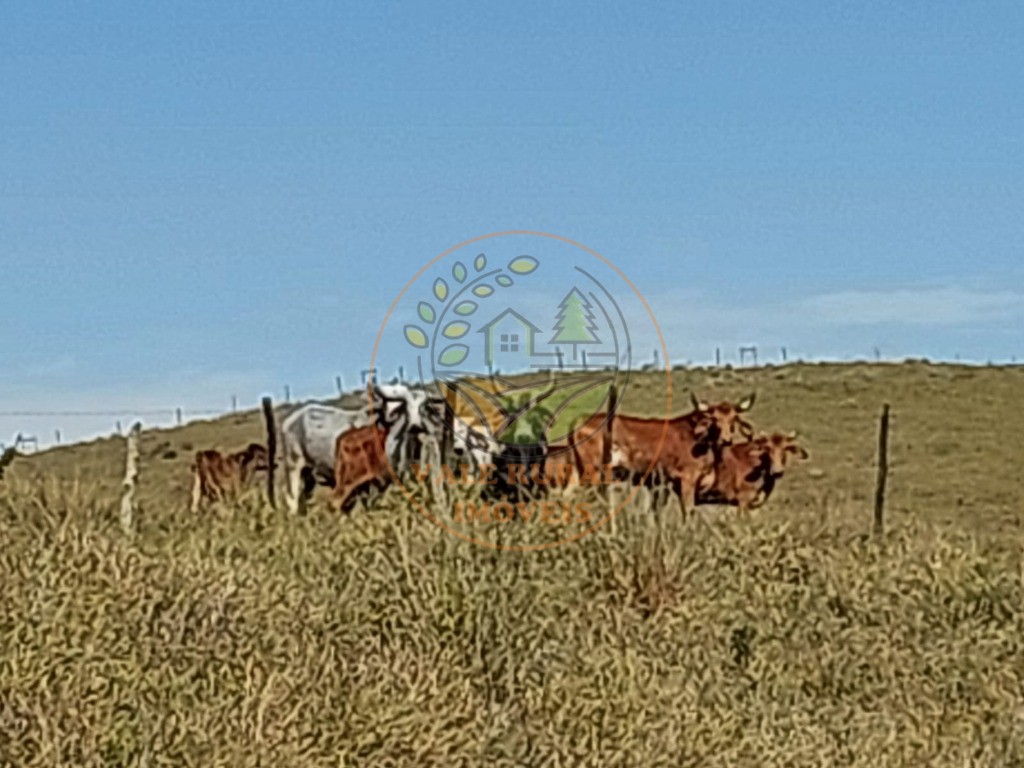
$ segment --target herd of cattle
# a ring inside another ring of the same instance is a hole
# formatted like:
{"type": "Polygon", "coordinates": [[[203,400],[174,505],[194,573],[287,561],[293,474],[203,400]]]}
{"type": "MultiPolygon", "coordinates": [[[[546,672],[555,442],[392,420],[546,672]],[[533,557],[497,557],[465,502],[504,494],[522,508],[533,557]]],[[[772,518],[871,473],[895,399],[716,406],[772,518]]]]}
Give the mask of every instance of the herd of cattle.
{"type": "MultiPolygon", "coordinates": [[[[316,403],[300,406],[280,423],[280,436],[285,483],[284,494],[289,512],[300,513],[317,485],[333,487],[338,505],[347,510],[363,489],[383,486],[414,469],[424,455],[424,445],[439,446],[435,458],[458,467],[487,468],[498,483],[483,490],[503,496],[544,492],[553,486],[566,488],[610,469],[616,479],[672,491],[686,515],[700,504],[725,504],[752,511],[764,504],[793,458],[808,459],[808,452],[797,442],[795,433],[757,434],[744,415],[754,404],[754,394],[739,402],[708,403],[691,395],[693,411],[671,419],[654,419],[604,413],[594,414],[576,426],[563,444],[548,444],[542,431],[526,443],[498,435],[486,421],[453,416],[449,401],[422,388],[397,382],[372,385],[372,395],[361,406],[348,408],[316,403]]],[[[197,510],[203,500],[223,500],[240,491],[257,473],[272,470],[265,447],[254,443],[238,453],[224,455],[216,451],[198,451],[193,466],[192,509],[197,510]]]]}

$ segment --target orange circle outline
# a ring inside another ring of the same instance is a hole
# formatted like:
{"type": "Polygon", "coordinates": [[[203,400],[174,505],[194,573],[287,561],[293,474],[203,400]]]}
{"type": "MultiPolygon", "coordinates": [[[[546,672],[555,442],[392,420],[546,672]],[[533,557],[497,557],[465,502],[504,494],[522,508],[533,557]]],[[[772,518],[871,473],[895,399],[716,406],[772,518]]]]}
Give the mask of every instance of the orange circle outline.
{"type": "MultiPolygon", "coordinates": [[[[633,291],[640,300],[648,314],[657,333],[665,362],[667,399],[665,419],[654,459],[642,477],[643,481],[649,476],[661,451],[668,433],[668,423],[671,418],[672,391],[671,366],[666,343],[660,327],[646,299],[632,281],[611,261],[587,246],[568,238],[555,234],[530,230],[508,230],[473,237],[447,249],[426,264],[405,284],[388,309],[376,337],[370,363],[370,370],[374,372],[376,359],[383,334],[395,309],[402,298],[427,270],[452,253],[474,243],[499,237],[518,235],[541,237],[559,241],[584,251],[611,268],[633,291]]],[[[535,545],[505,545],[475,538],[451,527],[434,517],[413,495],[398,476],[387,454],[375,420],[372,427],[391,474],[402,491],[422,515],[444,531],[464,541],[497,550],[512,551],[539,551],[575,542],[605,525],[618,515],[640,490],[640,485],[636,485],[621,503],[591,526],[566,539],[535,545]]],[[[372,413],[374,408],[373,397],[373,377],[367,381],[367,394],[372,413]]]]}

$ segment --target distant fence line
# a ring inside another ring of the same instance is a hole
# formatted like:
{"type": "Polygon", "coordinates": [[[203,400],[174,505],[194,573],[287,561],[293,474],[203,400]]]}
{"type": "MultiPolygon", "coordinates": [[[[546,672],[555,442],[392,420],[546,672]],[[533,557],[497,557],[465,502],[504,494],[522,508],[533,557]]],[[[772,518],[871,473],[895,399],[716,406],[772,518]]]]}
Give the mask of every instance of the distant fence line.
{"type": "Polygon", "coordinates": [[[126,418],[136,416],[175,416],[179,411],[183,414],[194,415],[222,415],[227,412],[225,408],[215,409],[192,409],[164,408],[162,409],[119,410],[91,411],[0,411],[0,417],[99,417],[126,418]]]}
{"type": "MultiPolygon", "coordinates": [[[[120,419],[157,418],[166,418],[178,425],[184,424],[187,418],[224,416],[239,411],[239,396],[230,395],[230,407],[202,408],[167,407],[160,408],[77,410],[18,410],[0,411],[0,418],[107,418],[118,419],[114,429],[117,434],[124,434],[120,419]]],[[[714,347],[714,360],[704,364],[688,360],[670,365],[672,369],[733,367],[723,359],[723,347],[714,347]]],[[[755,368],[759,363],[759,352],[764,352],[766,348],[755,345],[740,345],[738,351],[739,367],[748,367],[748,359],[755,368]]],[[[785,364],[805,362],[804,356],[793,356],[785,346],[769,347],[778,351],[778,362],[785,364]]],[[[640,372],[655,370],[660,367],[658,350],[654,348],[650,362],[638,363],[635,369],[640,372]]],[[[360,370],[361,387],[372,380],[377,380],[379,371],[373,368],[360,370]]],[[[23,446],[37,446],[38,442],[35,436],[19,433],[17,442],[23,446]]],[[[346,393],[344,376],[334,376],[333,383],[337,397],[346,393]]],[[[286,383],[280,391],[284,394],[283,404],[290,404],[292,400],[292,387],[286,383]]],[[[871,357],[876,362],[882,362],[882,351],[877,347],[873,347],[871,357]]],[[[62,430],[57,427],[54,431],[56,445],[62,445],[62,430]]],[[[405,382],[405,368],[398,365],[396,379],[405,382]]],[[[1018,357],[1012,356],[1009,365],[1019,365],[1018,357]]],[[[258,410],[261,404],[257,401],[249,410],[258,410]]],[[[764,359],[762,365],[772,365],[764,359]]],[[[959,353],[955,358],[956,362],[960,361],[959,353]]],[[[324,399],[323,394],[314,399],[324,399]]],[[[5,445],[0,441],[0,451],[5,445]]]]}

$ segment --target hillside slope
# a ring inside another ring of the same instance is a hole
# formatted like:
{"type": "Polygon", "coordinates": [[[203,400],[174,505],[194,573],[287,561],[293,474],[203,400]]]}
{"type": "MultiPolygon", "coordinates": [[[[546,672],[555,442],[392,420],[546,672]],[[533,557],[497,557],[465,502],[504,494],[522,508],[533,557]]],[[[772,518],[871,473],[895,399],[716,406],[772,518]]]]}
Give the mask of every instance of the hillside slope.
{"type": "MultiPolygon", "coordinates": [[[[0,766],[543,766],[1010,766],[1024,766],[1024,597],[1020,452],[1022,370],[905,366],[799,366],[751,371],[679,372],[674,378],[677,395],[692,387],[704,398],[737,397],[757,389],[756,424],[765,428],[798,428],[812,450],[812,464],[792,471],[766,509],[748,518],[711,509],[689,521],[634,505],[609,529],[541,553],[495,552],[442,534],[391,488],[368,507],[343,516],[322,503],[299,519],[266,506],[258,496],[192,516],[187,509],[188,463],[196,447],[235,448],[261,436],[258,413],[144,434],[140,525],[131,537],[118,528],[116,506],[124,440],[108,439],[19,460],[0,488],[0,766]],[[883,399],[894,407],[892,505],[884,536],[868,536],[877,414],[883,399]]],[[[656,380],[643,376],[627,396],[625,411],[651,411],[656,380]]]]}
{"type": "MultiPolygon", "coordinates": [[[[797,429],[812,454],[811,462],[788,473],[770,505],[799,513],[829,503],[841,504],[869,518],[874,485],[878,417],[883,402],[890,402],[893,410],[890,493],[890,514],[895,521],[912,514],[976,533],[1020,532],[1024,518],[1024,420],[1024,367],[977,367],[910,363],[895,365],[846,364],[794,365],[776,368],[675,371],[672,377],[675,414],[689,409],[689,392],[710,400],[741,397],[754,390],[759,396],[750,418],[760,430],[797,429]]],[[[236,449],[265,438],[261,413],[251,411],[177,428],[143,432],[140,497],[151,506],[187,505],[190,461],[195,450],[202,448],[236,449]]],[[[98,485],[102,493],[118,494],[123,467],[123,439],[115,437],[57,449],[14,463],[10,478],[75,478],[98,485]]],[[[664,375],[635,373],[621,407],[622,412],[653,416],[663,413],[664,375]]],[[[279,420],[290,408],[278,407],[279,420]]]]}

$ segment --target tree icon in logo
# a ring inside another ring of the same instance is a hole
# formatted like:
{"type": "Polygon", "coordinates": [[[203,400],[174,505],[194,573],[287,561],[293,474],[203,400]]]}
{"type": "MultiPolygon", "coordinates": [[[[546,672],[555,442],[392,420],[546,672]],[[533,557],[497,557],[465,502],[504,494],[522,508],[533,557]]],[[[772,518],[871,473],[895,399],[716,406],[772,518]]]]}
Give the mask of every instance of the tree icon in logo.
{"type": "Polygon", "coordinates": [[[568,344],[572,346],[573,360],[577,358],[578,346],[582,344],[597,344],[601,341],[596,332],[598,327],[594,317],[593,307],[578,288],[573,287],[558,306],[558,311],[554,328],[555,333],[550,342],[552,344],[568,344]]]}

